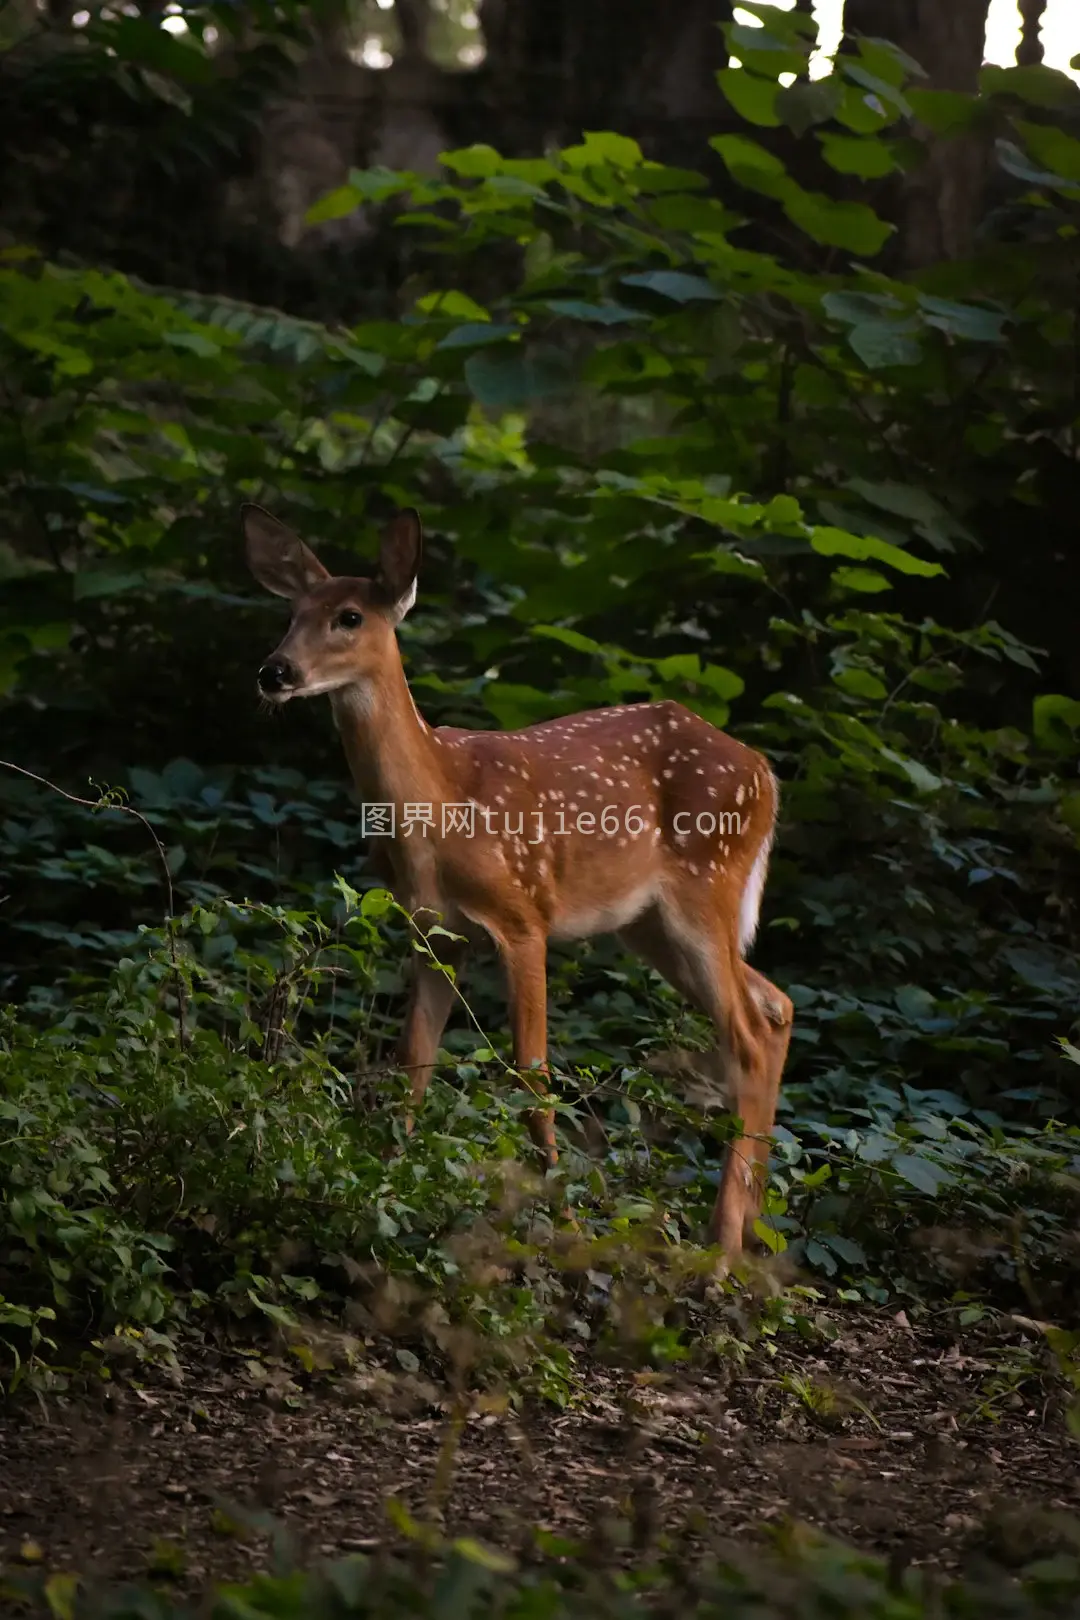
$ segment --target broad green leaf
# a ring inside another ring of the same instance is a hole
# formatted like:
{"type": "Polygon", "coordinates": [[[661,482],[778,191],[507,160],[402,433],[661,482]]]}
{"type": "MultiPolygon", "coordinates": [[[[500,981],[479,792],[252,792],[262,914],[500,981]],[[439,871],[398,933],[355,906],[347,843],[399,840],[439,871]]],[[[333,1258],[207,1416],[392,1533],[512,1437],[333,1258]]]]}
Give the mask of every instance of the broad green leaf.
{"type": "Polygon", "coordinates": [[[864,68],[894,88],[902,87],[906,81],[915,78],[927,79],[928,75],[920,63],[891,40],[862,36],[856,41],[859,59],[864,68]]]}
{"type": "Polygon", "coordinates": [[[462,178],[481,179],[498,174],[503,170],[504,160],[493,147],[483,144],[475,144],[467,148],[451,150],[440,154],[440,163],[462,178]]]}
{"type": "Polygon", "coordinates": [[[805,72],[811,43],[789,33],[787,37],[771,32],[767,27],[753,27],[737,22],[720,24],[731,55],[746,69],[777,80],[783,74],[800,74],[805,72]]]}
{"type": "Polygon", "coordinates": [[[895,991],[893,998],[898,1008],[906,1018],[914,1021],[930,1019],[935,1016],[937,1005],[934,997],[923,988],[915,985],[908,984],[899,986],[895,991]]]}
{"type": "Polygon", "coordinates": [[[902,312],[904,307],[898,300],[887,294],[872,294],[856,291],[826,292],[821,301],[826,313],[834,319],[852,325],[880,319],[891,312],[902,312]]]}
{"type": "Polygon", "coordinates": [[[892,1169],[918,1191],[934,1196],[944,1187],[953,1184],[955,1178],[951,1172],[935,1161],[912,1154],[901,1154],[893,1157],[889,1162],[892,1169]]]}
{"type": "Polygon", "coordinates": [[[1027,149],[1045,167],[1069,181],[1080,182],[1080,141],[1053,124],[1040,124],[1014,119],[1014,126],[1022,138],[1027,149]]]}
{"type": "Polygon", "coordinates": [[[1059,693],[1048,693],[1037,696],[1033,703],[1033,729],[1036,740],[1041,744],[1053,748],[1074,747],[1080,739],[1080,701],[1059,693]]]}
{"type": "Polygon", "coordinates": [[[848,343],[869,369],[918,364],[922,357],[922,351],[915,335],[916,323],[875,320],[861,323],[851,328],[848,334],[848,343]]]}
{"type": "Polygon", "coordinates": [[[1080,92],[1067,75],[1044,65],[1018,66],[1006,67],[988,64],[981,69],[979,76],[979,90],[984,95],[1000,95],[1011,96],[1033,105],[1055,110],[1080,103],[1080,92]]]}
{"type": "Polygon", "coordinates": [[[850,478],[846,486],[872,505],[921,525],[935,525],[948,516],[939,502],[924,489],[913,485],[905,485],[893,482],[872,482],[859,478],[850,478]]]}
{"type": "Polygon", "coordinates": [[[563,161],[571,167],[579,167],[608,165],[617,169],[630,169],[640,167],[644,162],[643,154],[637,141],[627,136],[608,131],[585,132],[583,142],[579,145],[563,149],[560,154],[563,161]]]}
{"type": "MultiPolygon", "coordinates": [[[[781,121],[800,137],[810,129],[834,117],[844,100],[846,87],[836,74],[816,81],[800,78],[793,83],[780,89],[775,102],[775,109],[781,121]]],[[[869,127],[878,127],[880,121],[876,121],[869,127]]]]}
{"type": "Polygon", "coordinates": [[[828,526],[813,528],[810,538],[814,550],[825,556],[842,556],[858,561],[873,561],[886,564],[905,574],[928,577],[944,574],[944,569],[940,564],[928,561],[874,536],[859,536],[828,526]]]}
{"type": "Polygon", "coordinates": [[[832,134],[818,136],[822,144],[822,154],[826,162],[837,172],[867,179],[885,176],[899,167],[889,146],[879,138],[832,134]]]}
{"type": "MultiPolygon", "coordinates": [[[[920,293],[918,300],[927,324],[938,328],[953,336],[979,342],[1000,342],[1006,317],[1002,312],[975,305],[961,303],[920,293]]],[[[1079,153],[1080,143],[1076,143],[1079,153]]]]}
{"type": "Polygon", "coordinates": [[[164,341],[172,347],[183,349],[203,358],[213,358],[222,354],[221,344],[213,340],[205,334],[191,331],[172,331],[163,334],[164,341]]]}
{"type": "Polygon", "coordinates": [[[1013,142],[999,138],[994,145],[1000,166],[1017,179],[1036,186],[1046,186],[1059,191],[1070,197],[1080,196],[1080,185],[1075,184],[1056,172],[1036,168],[1029,157],[1013,142]]]}
{"type": "Polygon", "coordinates": [[[459,1556],[491,1572],[499,1574],[511,1574],[517,1567],[515,1560],[507,1554],[487,1546],[472,1538],[462,1537],[451,1542],[452,1551],[459,1556]]]}
{"type": "Polygon", "coordinates": [[[736,226],[743,223],[742,217],[736,214],[714,198],[691,195],[683,192],[676,192],[655,197],[649,201],[648,209],[651,220],[664,231],[689,232],[699,235],[722,236],[736,226]]]}
{"type": "Polygon", "coordinates": [[[743,0],[739,10],[750,14],[779,39],[796,40],[806,39],[813,43],[818,37],[818,24],[811,12],[770,3],[770,0],[743,0]]]}
{"type": "Polygon", "coordinates": [[[456,289],[444,289],[429,293],[418,299],[415,306],[420,313],[458,319],[468,322],[488,322],[492,318],[487,310],[468,295],[456,289]]]}
{"type": "Polygon", "coordinates": [[[946,135],[972,127],[980,116],[979,103],[974,96],[959,91],[945,90],[930,90],[914,88],[908,90],[908,99],[918,121],[935,134],[946,135]]]}
{"type": "Polygon", "coordinates": [[[865,257],[877,254],[896,227],[882,220],[868,205],[855,202],[838,202],[820,193],[805,191],[793,186],[781,199],[784,210],[790,220],[814,240],[825,245],[841,248],[865,257]]]}
{"type": "Polygon", "coordinates": [[[882,756],[898,767],[919,792],[934,793],[942,786],[941,779],[919,762],[883,746],[880,750],[882,756]]]}
{"type": "Polygon", "coordinates": [[[742,68],[729,68],[718,71],[717,78],[726,99],[747,122],[764,127],[780,127],[781,120],[776,110],[777,95],[780,88],[775,79],[761,77],[742,68]]]}
{"type": "Polygon", "coordinates": [[[439,351],[457,348],[473,348],[486,344],[503,342],[520,337],[522,328],[518,326],[488,322],[468,322],[454,329],[443,337],[436,346],[439,351]]]}
{"type": "Polygon", "coordinates": [[[876,570],[861,568],[837,567],[831,575],[833,582],[841,588],[867,594],[878,593],[892,588],[890,581],[876,570]]]}
{"type": "Polygon", "coordinates": [[[644,288],[674,302],[683,303],[706,300],[717,301],[723,296],[720,290],[703,277],[679,271],[660,269],[626,275],[620,279],[624,285],[644,288]]]}
{"type": "Polygon", "coordinates": [[[912,110],[906,98],[898,87],[866,69],[861,63],[844,56],[837,59],[837,66],[840,72],[860,88],[870,92],[871,98],[891,120],[898,114],[911,119],[912,110]]]}
{"type": "Polygon", "coordinates": [[[545,307],[554,313],[572,319],[604,325],[613,325],[640,322],[649,318],[641,311],[635,311],[612,301],[593,303],[578,299],[554,299],[545,301],[545,307]]]}
{"type": "Polygon", "coordinates": [[[854,667],[850,667],[833,672],[832,679],[839,688],[850,695],[873,700],[885,699],[888,690],[883,681],[871,671],[854,667]]]}
{"type": "Polygon", "coordinates": [[[344,185],[328,193],[308,209],[304,217],[305,224],[312,226],[348,216],[361,206],[363,199],[359,191],[350,185],[344,185]]]}
{"type": "Polygon", "coordinates": [[[756,560],[744,556],[734,550],[718,547],[713,551],[696,555],[696,559],[707,562],[711,570],[716,573],[761,580],[765,572],[762,564],[756,560]]]}
{"type": "Polygon", "coordinates": [[[737,170],[755,170],[767,175],[781,177],[786,176],[786,169],[782,161],[755,141],[737,134],[712,137],[708,143],[721,157],[728,169],[733,173],[737,170]]]}

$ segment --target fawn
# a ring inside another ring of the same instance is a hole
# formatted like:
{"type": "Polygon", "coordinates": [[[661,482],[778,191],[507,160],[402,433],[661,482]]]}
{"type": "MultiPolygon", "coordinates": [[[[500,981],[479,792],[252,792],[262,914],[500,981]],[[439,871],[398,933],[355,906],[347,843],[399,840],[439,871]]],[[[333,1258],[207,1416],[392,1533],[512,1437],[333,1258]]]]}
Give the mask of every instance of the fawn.
{"type": "MultiPolygon", "coordinates": [[[[419,714],[406,681],[395,630],[415,601],[422,543],[420,519],[411,509],[397,514],[384,531],[374,578],[333,577],[291,529],[250,503],[241,510],[248,565],[260,585],[292,603],[290,629],[258,673],[258,691],[273,704],[327,693],[359,798],[375,813],[384,870],[405,909],[435,913],[464,943],[439,938],[439,958],[459,972],[471,942],[488,934],[500,953],[508,983],[514,1059],[539,1097],[547,1090],[546,942],[613,933],[713,1023],[728,1092],[743,1129],[729,1149],[711,1221],[711,1237],[734,1259],[757,1213],[792,1020],[792,1002],[744,960],[755,935],[777,814],[778,786],[764,758],[673,701],[620,705],[504,732],[430,727],[419,714]]],[[[456,989],[446,974],[418,959],[397,1056],[418,1105],[431,1078],[456,989]]],[[[553,1113],[538,1106],[528,1124],[546,1166],[557,1163],[553,1113]]]]}

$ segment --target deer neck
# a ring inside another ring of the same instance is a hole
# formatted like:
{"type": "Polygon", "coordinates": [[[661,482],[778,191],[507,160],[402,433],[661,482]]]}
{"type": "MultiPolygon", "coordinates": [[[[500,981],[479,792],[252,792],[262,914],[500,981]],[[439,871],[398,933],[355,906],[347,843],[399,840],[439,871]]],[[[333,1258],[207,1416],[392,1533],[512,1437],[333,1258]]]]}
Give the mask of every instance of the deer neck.
{"type": "Polygon", "coordinates": [[[356,789],[365,804],[395,804],[399,823],[403,803],[431,804],[437,808],[447,794],[439,744],[415,705],[399,658],[394,658],[369,682],[342,687],[331,693],[332,711],[356,789]]]}

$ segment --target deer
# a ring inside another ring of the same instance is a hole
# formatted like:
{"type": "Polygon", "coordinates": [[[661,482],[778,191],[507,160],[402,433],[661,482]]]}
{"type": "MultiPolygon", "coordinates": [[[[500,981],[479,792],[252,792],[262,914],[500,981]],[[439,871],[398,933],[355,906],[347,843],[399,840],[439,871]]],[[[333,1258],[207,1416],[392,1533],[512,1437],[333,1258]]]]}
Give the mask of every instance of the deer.
{"type": "Polygon", "coordinates": [[[444,927],[435,963],[417,955],[394,1066],[408,1076],[412,1110],[418,1109],[431,1079],[464,964],[477,941],[491,940],[505,969],[514,1065],[538,1101],[526,1122],[545,1172],[558,1165],[547,1050],[547,952],[549,943],[613,934],[712,1024],[721,1075],[738,1124],[727,1150],[707,1235],[730,1264],[740,1256],[760,1214],[764,1179],[793,1018],[792,1001],[745,960],[757,931],[778,810],[778,784],[765,758],[674,700],[619,704],[505,731],[429,726],[412,700],[396,630],[416,601],[423,531],[416,510],[400,510],[382,530],[376,566],[370,578],[333,576],[292,529],[257,505],[244,504],[241,519],[248,567],[260,586],[292,604],[288,632],[256,673],[258,694],[272,706],[326,694],[363,812],[377,811],[368,840],[396,900],[411,916],[430,915],[444,927]]]}

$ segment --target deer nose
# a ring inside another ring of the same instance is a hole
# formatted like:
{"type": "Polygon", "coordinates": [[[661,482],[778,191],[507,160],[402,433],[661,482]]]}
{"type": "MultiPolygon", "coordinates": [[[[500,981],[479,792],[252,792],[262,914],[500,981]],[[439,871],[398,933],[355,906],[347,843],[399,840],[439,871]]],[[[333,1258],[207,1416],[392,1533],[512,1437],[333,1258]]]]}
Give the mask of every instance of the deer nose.
{"type": "Polygon", "coordinates": [[[257,679],[260,691],[266,694],[279,693],[298,684],[298,673],[288,661],[279,658],[269,660],[259,669],[257,679]]]}

